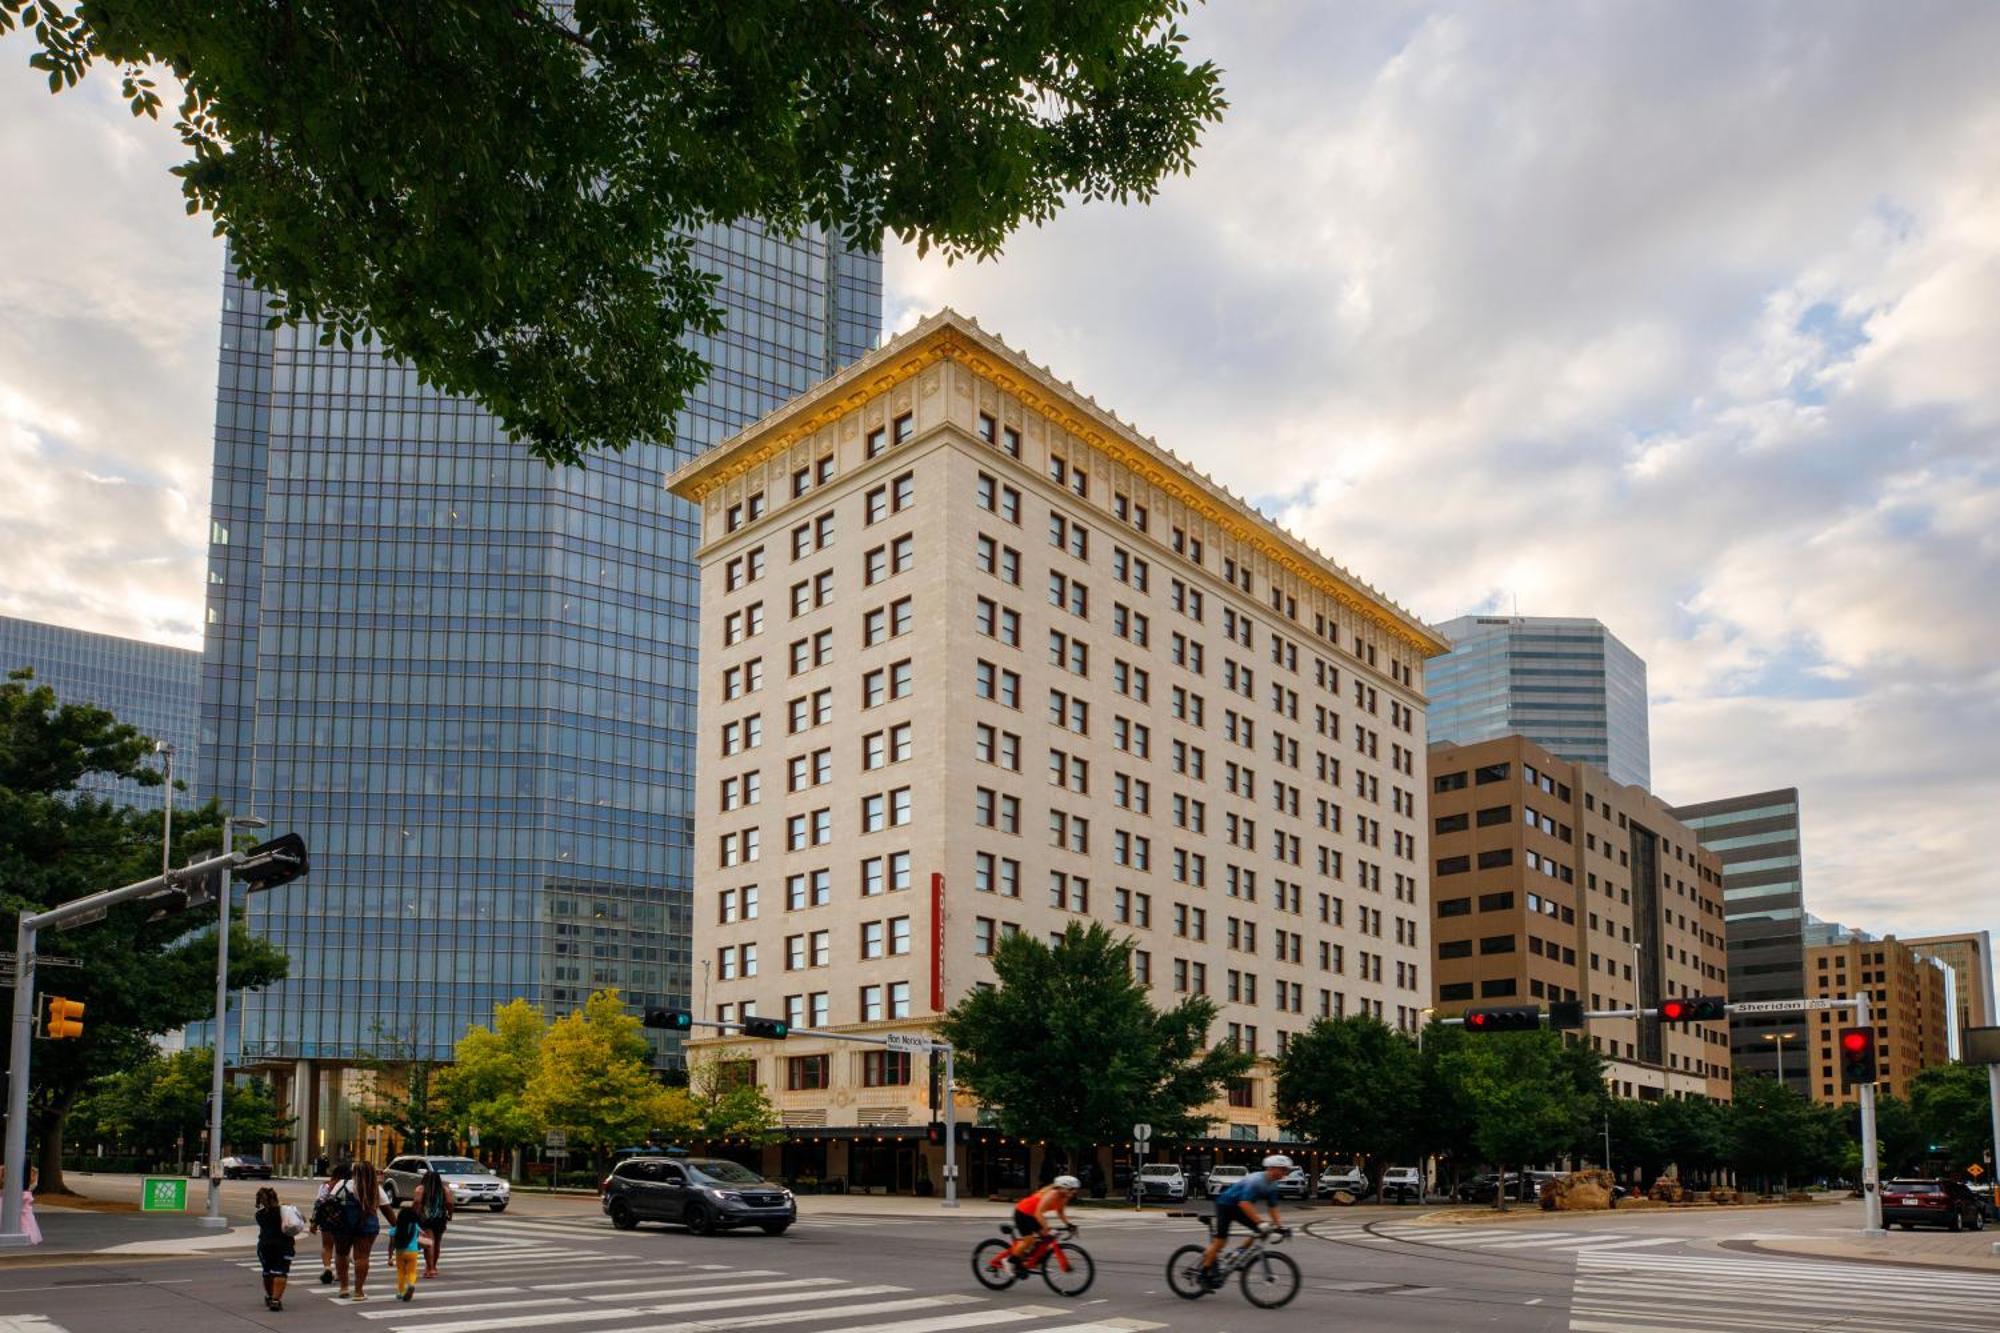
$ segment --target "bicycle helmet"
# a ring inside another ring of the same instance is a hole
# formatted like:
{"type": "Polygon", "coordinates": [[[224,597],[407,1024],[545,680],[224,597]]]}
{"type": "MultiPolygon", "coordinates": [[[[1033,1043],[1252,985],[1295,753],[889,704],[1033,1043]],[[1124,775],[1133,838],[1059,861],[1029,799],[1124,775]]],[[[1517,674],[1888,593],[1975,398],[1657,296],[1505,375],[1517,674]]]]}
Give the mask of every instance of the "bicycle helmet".
{"type": "Polygon", "coordinates": [[[1290,1170],[1294,1168],[1294,1164],[1291,1158],[1282,1154],[1275,1154],[1266,1157],[1262,1164],[1265,1169],[1281,1169],[1290,1170]]]}
{"type": "Polygon", "coordinates": [[[1080,1192],[1081,1184],[1076,1176],[1065,1174],[1056,1177],[1052,1183],[1054,1187],[1072,1192],[1080,1192]]]}

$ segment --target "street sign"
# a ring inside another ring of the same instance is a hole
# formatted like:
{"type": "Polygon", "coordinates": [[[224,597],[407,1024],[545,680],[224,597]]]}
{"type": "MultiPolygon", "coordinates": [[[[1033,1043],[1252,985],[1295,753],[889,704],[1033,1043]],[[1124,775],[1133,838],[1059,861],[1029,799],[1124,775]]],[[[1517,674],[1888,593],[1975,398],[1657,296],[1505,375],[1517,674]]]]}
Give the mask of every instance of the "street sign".
{"type": "Polygon", "coordinates": [[[141,1208],[142,1212],[185,1212],[187,1181],[183,1178],[148,1177],[143,1179],[141,1208]]]}
{"type": "Polygon", "coordinates": [[[545,1147],[552,1149],[566,1148],[567,1144],[566,1132],[559,1130],[548,1130],[545,1136],[545,1147]]]}
{"type": "Polygon", "coordinates": [[[1984,1174],[1984,1169],[1978,1162],[1970,1165],[1966,1168],[1968,1175],[1976,1179],[1980,1177],[1984,1174]]]}
{"type": "Polygon", "coordinates": [[[55,930],[65,931],[104,920],[108,915],[108,906],[100,906],[82,910],[55,924],[55,930]]]}
{"type": "Polygon", "coordinates": [[[566,1160],[570,1154],[566,1148],[558,1147],[553,1147],[545,1150],[545,1156],[552,1160],[566,1160]]]}
{"type": "Polygon", "coordinates": [[[935,1043],[927,1037],[918,1034],[888,1033],[883,1035],[882,1041],[888,1048],[927,1052],[937,1049],[935,1043]]]}
{"type": "Polygon", "coordinates": [[[1150,1124],[1141,1122],[1133,1125],[1132,1132],[1132,1137],[1135,1142],[1144,1143],[1152,1137],[1153,1130],[1150,1124]]]}
{"type": "Polygon", "coordinates": [[[1730,1003],[1728,1007],[1731,1014],[1749,1014],[1778,1013],[1845,1008],[1851,1007],[1852,1002],[1845,998],[1809,998],[1730,1003]]]}

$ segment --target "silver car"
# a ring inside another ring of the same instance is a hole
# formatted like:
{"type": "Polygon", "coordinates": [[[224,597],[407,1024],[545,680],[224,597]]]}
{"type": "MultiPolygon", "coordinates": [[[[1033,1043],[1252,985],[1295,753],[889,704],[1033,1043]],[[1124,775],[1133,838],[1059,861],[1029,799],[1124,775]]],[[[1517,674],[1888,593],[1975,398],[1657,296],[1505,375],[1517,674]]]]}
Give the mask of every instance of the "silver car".
{"type": "Polygon", "coordinates": [[[398,1202],[412,1199],[427,1170],[436,1170],[444,1181],[455,1208],[486,1207],[496,1213],[504,1211],[510,1200],[510,1187],[507,1181],[473,1159],[451,1156],[405,1156],[393,1160],[382,1174],[382,1186],[398,1202]]]}

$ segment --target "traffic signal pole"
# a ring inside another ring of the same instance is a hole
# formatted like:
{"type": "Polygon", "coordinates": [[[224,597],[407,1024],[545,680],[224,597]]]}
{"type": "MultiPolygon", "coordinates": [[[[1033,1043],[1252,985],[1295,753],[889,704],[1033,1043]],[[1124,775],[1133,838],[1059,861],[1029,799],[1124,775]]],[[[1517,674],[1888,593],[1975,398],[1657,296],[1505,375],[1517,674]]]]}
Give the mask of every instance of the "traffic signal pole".
{"type": "MultiPolygon", "coordinates": [[[[1861,1116],[1864,1223],[1861,1234],[1865,1237],[1878,1237],[1886,1235],[1882,1220],[1876,1115],[1875,1084],[1871,1081],[1862,1083],[1859,1090],[1861,1116]]],[[[1868,996],[1863,993],[1852,997],[1856,1025],[1871,1028],[1868,996]]]]}
{"type": "MultiPolygon", "coordinates": [[[[212,1056],[209,1138],[206,1164],[207,1174],[205,1212],[197,1224],[210,1228],[225,1228],[228,1223],[221,1210],[221,1153],[226,1055],[227,986],[232,897],[231,867],[225,863],[220,872],[218,899],[219,905],[215,1013],[212,1056]]],[[[233,818],[225,814],[222,825],[222,845],[225,850],[233,847],[233,818]]]]}

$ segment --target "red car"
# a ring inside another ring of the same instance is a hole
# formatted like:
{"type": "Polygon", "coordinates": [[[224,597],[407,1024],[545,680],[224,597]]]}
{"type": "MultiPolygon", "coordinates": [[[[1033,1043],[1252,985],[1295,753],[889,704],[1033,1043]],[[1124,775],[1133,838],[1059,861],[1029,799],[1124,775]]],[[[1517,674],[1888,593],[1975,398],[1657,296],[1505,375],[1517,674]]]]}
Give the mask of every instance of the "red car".
{"type": "Polygon", "coordinates": [[[1954,1232],[1984,1229],[1984,1215],[1976,1196],[1960,1182],[1950,1180],[1901,1179],[1888,1182],[1882,1188],[1882,1215],[1885,1226],[1899,1225],[1908,1230],[1920,1225],[1943,1227],[1954,1232]]]}

